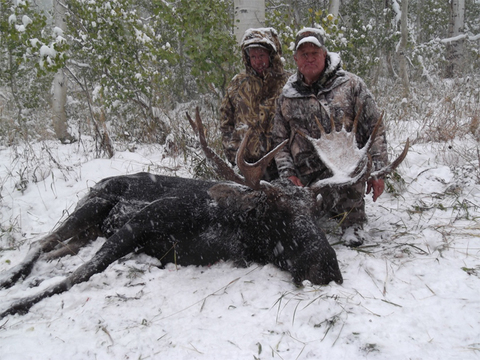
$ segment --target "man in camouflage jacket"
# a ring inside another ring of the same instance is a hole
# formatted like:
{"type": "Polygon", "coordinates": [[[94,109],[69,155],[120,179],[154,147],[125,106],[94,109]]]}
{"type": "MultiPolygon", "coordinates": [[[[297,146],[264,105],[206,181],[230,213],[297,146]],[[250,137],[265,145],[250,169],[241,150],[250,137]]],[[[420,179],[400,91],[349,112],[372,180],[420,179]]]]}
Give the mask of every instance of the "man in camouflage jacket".
{"type": "MultiPolygon", "coordinates": [[[[240,144],[248,128],[253,128],[253,133],[248,142],[246,149],[245,160],[249,162],[255,162],[272,149],[273,142],[271,136],[276,100],[288,78],[290,74],[285,73],[281,57],[282,53],[281,44],[275,30],[271,28],[247,29],[242,40],[241,48],[245,71],[235,76],[228,87],[220,108],[220,127],[222,134],[222,141],[226,157],[232,165],[236,165],[236,154],[240,144]]],[[[264,180],[271,180],[279,176],[274,161],[272,161],[264,176],[264,180]]]]}
{"type": "MultiPolygon", "coordinates": [[[[323,37],[318,29],[306,28],[298,33],[295,41],[294,56],[298,70],[287,82],[278,101],[273,132],[275,144],[289,138],[289,143],[275,158],[280,177],[288,178],[297,186],[307,186],[316,180],[326,178],[332,175],[319,158],[310,142],[295,131],[298,130],[315,138],[319,138],[321,134],[315,119],[317,117],[327,133],[331,131],[330,115],[333,115],[337,132],[341,129],[342,121],[346,121],[346,129],[350,131],[355,117],[360,110],[360,114],[356,138],[359,147],[363,147],[371,134],[380,114],[372,95],[361,78],[341,69],[341,61],[338,54],[328,52],[324,45],[323,37]]],[[[339,220],[344,234],[344,240],[347,245],[357,246],[363,243],[365,236],[363,225],[367,220],[365,213],[365,197],[366,178],[356,184],[338,189],[326,188],[322,194],[324,207],[330,214],[339,220]]],[[[388,163],[384,127],[382,123],[370,152],[373,163],[373,170],[378,170],[388,163]]],[[[383,178],[367,183],[367,194],[372,190],[374,202],[384,191],[383,178]]]]}

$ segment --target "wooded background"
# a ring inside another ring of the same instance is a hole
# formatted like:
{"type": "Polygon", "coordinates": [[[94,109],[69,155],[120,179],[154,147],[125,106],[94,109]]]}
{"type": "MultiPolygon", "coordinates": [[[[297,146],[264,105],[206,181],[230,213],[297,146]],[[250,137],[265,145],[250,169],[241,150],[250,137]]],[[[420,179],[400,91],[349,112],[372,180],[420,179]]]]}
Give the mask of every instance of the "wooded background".
{"type": "MultiPolygon", "coordinates": [[[[127,0],[96,1],[90,0],[52,0],[24,1],[1,0],[0,51],[0,119],[0,143],[5,146],[20,142],[55,138],[67,143],[86,135],[96,137],[102,155],[112,156],[115,150],[114,142],[155,142],[163,144],[173,135],[173,143],[182,143],[182,129],[178,127],[180,112],[171,112],[185,104],[199,104],[214,120],[221,99],[231,78],[243,68],[237,42],[250,21],[276,29],[281,37],[287,70],[295,70],[290,47],[296,32],[304,27],[324,28],[327,48],[342,55],[344,68],[363,77],[381,105],[388,103],[399,103],[399,110],[389,115],[399,117],[406,116],[424,102],[447,101],[448,94],[443,93],[435,99],[430,95],[447,84],[455,84],[454,93],[468,89],[464,95],[469,104],[479,103],[480,33],[480,0],[353,0],[349,1],[277,0],[256,1],[240,0],[165,1],[127,0]]],[[[472,126],[478,127],[479,109],[474,104],[470,114],[472,126]]]]}

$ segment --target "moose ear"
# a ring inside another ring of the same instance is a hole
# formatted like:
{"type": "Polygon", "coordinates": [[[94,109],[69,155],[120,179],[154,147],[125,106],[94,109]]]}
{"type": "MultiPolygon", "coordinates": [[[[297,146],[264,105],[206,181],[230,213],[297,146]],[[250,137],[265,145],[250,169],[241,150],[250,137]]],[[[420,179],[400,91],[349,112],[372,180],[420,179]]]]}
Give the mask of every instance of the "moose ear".
{"type": "Polygon", "coordinates": [[[259,207],[262,195],[262,191],[254,191],[247,187],[231,183],[219,183],[209,188],[208,193],[217,204],[222,207],[227,207],[239,210],[243,212],[247,212],[252,209],[259,207]]]}
{"type": "Polygon", "coordinates": [[[230,206],[234,205],[241,197],[245,190],[241,187],[233,184],[219,183],[210,188],[207,193],[221,206],[230,206]]]}

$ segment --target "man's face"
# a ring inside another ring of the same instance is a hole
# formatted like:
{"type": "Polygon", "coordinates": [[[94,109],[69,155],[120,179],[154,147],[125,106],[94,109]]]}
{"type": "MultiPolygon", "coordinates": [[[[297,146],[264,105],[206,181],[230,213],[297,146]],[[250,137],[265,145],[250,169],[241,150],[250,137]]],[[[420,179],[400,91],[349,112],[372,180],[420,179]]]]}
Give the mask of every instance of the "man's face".
{"type": "Polygon", "coordinates": [[[306,83],[310,85],[318,80],[324,69],[325,68],[326,52],[324,49],[320,48],[315,45],[311,43],[303,43],[298,49],[295,55],[294,54],[294,59],[301,74],[303,74],[306,83]]]}
{"type": "Polygon", "coordinates": [[[254,47],[249,49],[250,64],[257,74],[263,77],[270,64],[269,53],[266,49],[258,47],[254,47]]]}

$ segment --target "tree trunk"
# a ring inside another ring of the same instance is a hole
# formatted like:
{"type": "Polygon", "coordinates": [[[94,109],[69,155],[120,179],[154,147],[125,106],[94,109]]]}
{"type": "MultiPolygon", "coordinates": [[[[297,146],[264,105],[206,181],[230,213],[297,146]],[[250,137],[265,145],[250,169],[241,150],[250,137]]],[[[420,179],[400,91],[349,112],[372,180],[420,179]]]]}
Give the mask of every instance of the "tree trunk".
{"type": "Polygon", "coordinates": [[[73,137],[68,133],[65,107],[66,101],[67,79],[62,69],[61,69],[54,75],[53,86],[52,109],[53,124],[56,135],[59,140],[63,143],[69,143],[73,141],[73,137]]]}
{"type": "Polygon", "coordinates": [[[246,30],[252,28],[260,28],[265,26],[265,0],[234,0],[234,8],[235,19],[234,30],[238,45],[240,44],[246,30]]]}
{"type": "MultiPolygon", "coordinates": [[[[62,143],[71,143],[75,139],[68,133],[65,107],[67,95],[67,79],[62,68],[54,75],[53,86],[52,109],[52,117],[54,129],[57,137],[62,143]]],[[[54,0],[54,21],[56,26],[66,32],[65,7],[59,3],[59,0],[54,0]]]]}
{"type": "Polygon", "coordinates": [[[408,39],[408,0],[401,0],[401,38],[399,50],[399,71],[403,86],[404,90],[404,97],[408,97],[410,91],[409,88],[408,65],[406,54],[406,50],[408,39]]]}
{"type": "Polygon", "coordinates": [[[427,8],[424,7],[424,0],[417,0],[416,10],[415,10],[417,14],[416,18],[416,22],[415,26],[418,30],[417,31],[417,40],[416,38],[417,43],[421,44],[424,42],[425,38],[424,31],[421,31],[422,27],[422,18],[421,13],[422,15],[423,11],[427,11],[427,8]]]}
{"type": "Polygon", "coordinates": [[[329,5],[328,12],[334,16],[336,19],[338,16],[339,12],[340,0],[330,0],[329,5]]]}
{"type": "Polygon", "coordinates": [[[449,36],[451,40],[447,45],[447,58],[448,62],[446,70],[446,78],[452,78],[462,76],[464,51],[464,38],[460,35],[463,35],[464,31],[465,0],[450,0],[450,13],[449,36]]]}
{"type": "MultiPolygon", "coordinates": [[[[388,77],[389,77],[395,80],[398,76],[394,68],[393,63],[395,55],[394,54],[395,49],[389,42],[385,42],[385,46],[378,49],[384,54],[385,60],[383,64],[385,70],[388,77]]],[[[384,0],[383,18],[383,22],[384,32],[385,36],[392,33],[396,27],[395,21],[393,21],[395,14],[393,14],[391,0],[384,0]]]]}

